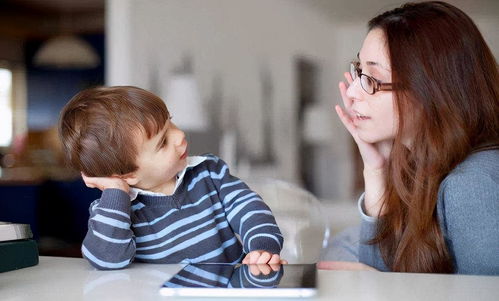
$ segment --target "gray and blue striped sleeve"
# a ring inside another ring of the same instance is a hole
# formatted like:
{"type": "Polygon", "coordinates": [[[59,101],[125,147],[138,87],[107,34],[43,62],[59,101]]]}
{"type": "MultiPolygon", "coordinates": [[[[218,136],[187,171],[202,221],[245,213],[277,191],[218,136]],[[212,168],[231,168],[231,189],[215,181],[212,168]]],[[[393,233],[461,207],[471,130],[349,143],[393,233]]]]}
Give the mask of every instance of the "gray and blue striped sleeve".
{"type": "Polygon", "coordinates": [[[212,169],[212,178],[216,186],[230,225],[235,232],[240,235],[243,245],[243,249],[245,253],[257,250],[262,250],[267,251],[273,254],[279,254],[283,245],[283,238],[275,219],[270,209],[258,194],[250,189],[245,183],[238,178],[230,174],[227,164],[222,160],[213,156],[215,164],[209,164],[209,168],[212,169]]]}
{"type": "Polygon", "coordinates": [[[126,267],[132,262],[135,255],[136,248],[134,235],[131,229],[130,206],[130,196],[125,192],[118,189],[107,189],[103,191],[101,198],[93,202],[90,207],[90,216],[88,224],[88,230],[82,245],[82,254],[93,266],[99,269],[118,269],[126,267]]]}

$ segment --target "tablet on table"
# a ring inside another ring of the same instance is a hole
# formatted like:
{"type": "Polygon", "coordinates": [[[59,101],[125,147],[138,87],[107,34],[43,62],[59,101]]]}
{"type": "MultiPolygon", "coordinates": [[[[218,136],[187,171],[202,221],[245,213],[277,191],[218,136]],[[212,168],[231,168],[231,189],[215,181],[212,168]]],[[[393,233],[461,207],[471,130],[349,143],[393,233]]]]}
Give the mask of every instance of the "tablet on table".
{"type": "Polygon", "coordinates": [[[299,298],[315,296],[317,292],[316,273],[317,273],[315,264],[259,265],[247,265],[239,264],[235,265],[225,264],[191,264],[186,266],[169,280],[164,283],[160,290],[161,295],[168,296],[203,297],[284,297],[289,298],[295,297],[299,298]]]}

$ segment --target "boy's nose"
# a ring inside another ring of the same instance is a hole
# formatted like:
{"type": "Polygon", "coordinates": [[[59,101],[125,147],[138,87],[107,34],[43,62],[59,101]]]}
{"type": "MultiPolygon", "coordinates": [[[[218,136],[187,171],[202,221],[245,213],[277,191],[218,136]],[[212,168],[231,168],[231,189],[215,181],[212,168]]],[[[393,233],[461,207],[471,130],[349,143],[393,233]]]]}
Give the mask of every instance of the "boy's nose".
{"type": "Polygon", "coordinates": [[[177,128],[176,131],[175,136],[176,134],[176,145],[179,146],[184,146],[182,145],[186,143],[186,137],[185,133],[181,130],[177,128]]]}
{"type": "Polygon", "coordinates": [[[186,137],[185,133],[181,130],[172,122],[170,128],[170,130],[174,139],[173,139],[175,147],[176,146],[182,146],[186,141],[186,137]]]}

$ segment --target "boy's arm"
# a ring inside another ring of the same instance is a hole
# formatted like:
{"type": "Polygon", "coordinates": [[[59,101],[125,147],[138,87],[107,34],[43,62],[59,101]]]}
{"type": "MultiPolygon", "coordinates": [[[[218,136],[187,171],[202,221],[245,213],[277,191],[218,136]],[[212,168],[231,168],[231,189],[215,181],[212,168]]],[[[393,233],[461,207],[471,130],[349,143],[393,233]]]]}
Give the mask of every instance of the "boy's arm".
{"type": "Polygon", "coordinates": [[[279,254],[283,245],[283,237],[280,231],[269,207],[263,201],[259,195],[253,191],[243,182],[239,178],[232,176],[226,163],[217,157],[210,155],[208,164],[211,171],[211,176],[216,186],[230,225],[235,232],[240,235],[243,245],[243,249],[245,253],[249,253],[253,251],[265,251],[274,254],[279,254]]]}
{"type": "MultiPolygon", "coordinates": [[[[129,195],[124,190],[115,188],[101,187],[98,185],[95,186],[104,190],[100,199],[93,202],[90,207],[90,216],[88,224],[88,230],[82,246],[82,254],[93,266],[99,269],[119,269],[128,266],[132,261],[134,257],[136,248],[134,235],[130,227],[131,223],[130,215],[131,211],[129,195]]],[[[91,178],[84,177],[86,184],[90,187],[91,178]]]]}

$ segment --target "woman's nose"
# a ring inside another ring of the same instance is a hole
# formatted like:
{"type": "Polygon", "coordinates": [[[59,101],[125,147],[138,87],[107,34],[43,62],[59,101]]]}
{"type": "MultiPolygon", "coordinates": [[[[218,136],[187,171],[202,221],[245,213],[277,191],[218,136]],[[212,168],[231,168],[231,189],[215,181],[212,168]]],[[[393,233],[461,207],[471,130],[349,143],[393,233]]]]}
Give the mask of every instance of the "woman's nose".
{"type": "Polygon", "coordinates": [[[360,85],[360,81],[359,78],[356,78],[349,86],[347,89],[346,93],[347,97],[351,98],[353,100],[359,100],[361,97],[362,93],[362,89],[360,85]]]}

